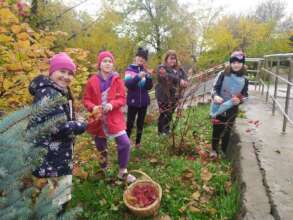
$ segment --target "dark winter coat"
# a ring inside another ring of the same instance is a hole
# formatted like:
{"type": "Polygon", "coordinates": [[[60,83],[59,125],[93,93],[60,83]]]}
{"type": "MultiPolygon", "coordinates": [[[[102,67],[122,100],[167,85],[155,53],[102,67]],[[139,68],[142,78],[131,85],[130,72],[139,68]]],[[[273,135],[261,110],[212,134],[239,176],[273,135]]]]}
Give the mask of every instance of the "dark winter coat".
{"type": "Polygon", "coordinates": [[[157,70],[158,84],[156,85],[155,94],[156,92],[156,97],[159,103],[167,103],[165,104],[172,103],[176,103],[181,96],[182,96],[180,86],[180,82],[182,79],[185,80],[187,79],[187,76],[185,72],[181,67],[177,70],[175,70],[171,68],[169,68],[164,65],[160,65],[157,70]]]}
{"type": "MultiPolygon", "coordinates": [[[[230,99],[234,96],[238,96],[240,99],[240,103],[242,103],[248,96],[248,89],[249,81],[244,75],[231,72],[226,74],[223,70],[222,72],[220,72],[215,80],[212,93],[212,97],[216,96],[220,96],[225,101],[223,102],[227,104],[230,99]]],[[[230,108],[229,108],[222,114],[218,117],[231,117],[231,115],[235,118],[238,112],[238,105],[235,105],[230,108]]],[[[211,105],[211,111],[214,111],[217,105],[212,102],[211,105]]]]}
{"type": "Polygon", "coordinates": [[[150,103],[150,98],[148,92],[148,90],[152,89],[153,85],[152,79],[149,73],[144,79],[140,78],[138,74],[142,71],[145,71],[143,67],[134,64],[130,64],[132,65],[129,65],[125,72],[125,84],[128,90],[127,95],[127,105],[133,107],[147,107],[150,103]]]}
{"type": "MultiPolygon", "coordinates": [[[[47,153],[44,157],[40,166],[33,171],[33,175],[37,177],[57,177],[65,175],[70,175],[72,172],[72,157],[74,137],[75,135],[83,133],[86,127],[85,123],[74,120],[73,110],[68,103],[64,105],[58,105],[52,109],[42,118],[32,118],[28,124],[28,129],[32,129],[36,126],[40,125],[45,122],[50,118],[55,116],[64,114],[68,118],[66,122],[56,125],[51,133],[37,140],[32,140],[38,147],[42,147],[46,149],[47,153]]],[[[29,90],[30,94],[34,96],[33,103],[36,103],[46,98],[50,98],[58,96],[64,96],[69,101],[70,97],[68,91],[60,88],[46,76],[40,75],[30,82],[29,90]]]]}

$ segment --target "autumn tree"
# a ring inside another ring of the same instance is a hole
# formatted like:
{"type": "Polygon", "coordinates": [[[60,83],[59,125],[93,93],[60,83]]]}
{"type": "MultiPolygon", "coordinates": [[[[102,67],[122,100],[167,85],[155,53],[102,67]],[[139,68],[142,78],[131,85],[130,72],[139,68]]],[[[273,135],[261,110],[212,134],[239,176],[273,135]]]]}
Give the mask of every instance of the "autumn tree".
{"type": "MultiPolygon", "coordinates": [[[[52,50],[55,45],[56,39],[67,38],[68,34],[60,31],[52,32],[34,30],[28,23],[22,21],[22,16],[18,13],[21,9],[15,4],[9,4],[3,1],[0,5],[0,53],[1,54],[0,61],[0,111],[8,112],[26,104],[31,102],[31,98],[27,89],[30,81],[37,75],[42,73],[46,75],[49,65],[49,58],[55,54],[52,50]]],[[[77,77],[79,74],[88,75],[83,72],[88,70],[82,65],[89,65],[83,62],[78,62],[78,68],[77,77]]],[[[77,55],[81,53],[85,54],[85,52],[79,52],[83,49],[78,50],[72,50],[72,56],[76,51],[77,55]]],[[[79,59],[85,57],[80,55],[79,59]]],[[[79,86],[79,92],[81,89],[79,86]]]]}
{"type": "MultiPolygon", "coordinates": [[[[289,52],[292,51],[289,40],[292,29],[289,25],[284,23],[283,29],[281,27],[285,17],[283,4],[285,2],[269,0],[261,3],[257,8],[256,12],[246,15],[229,15],[223,16],[207,29],[203,39],[206,51],[203,52],[199,58],[198,64],[202,69],[210,65],[227,61],[229,54],[236,48],[241,48],[246,52],[248,56],[255,57],[260,57],[266,54],[273,53],[289,52]],[[273,11],[268,10],[272,7],[275,7],[273,11]]],[[[288,18],[290,21],[290,15],[288,18]]]]}
{"type": "Polygon", "coordinates": [[[129,35],[140,45],[150,48],[156,54],[156,63],[161,62],[162,54],[168,49],[177,47],[179,48],[178,44],[179,39],[182,39],[181,45],[184,44],[184,48],[188,44],[189,60],[191,54],[192,42],[194,38],[192,33],[194,27],[189,25],[192,23],[193,17],[192,13],[188,12],[186,7],[184,7],[176,1],[172,0],[163,0],[165,1],[151,0],[139,1],[135,0],[121,1],[115,1],[117,10],[123,14],[124,19],[124,23],[123,27],[127,30],[129,35]],[[186,39],[188,35],[190,39],[186,39]]]}
{"type": "Polygon", "coordinates": [[[89,51],[89,59],[91,63],[91,71],[96,71],[96,58],[99,51],[104,50],[109,50],[113,52],[115,56],[115,62],[116,70],[120,72],[124,71],[128,64],[131,63],[135,52],[136,46],[134,39],[132,39],[127,35],[122,33],[120,29],[123,21],[123,17],[116,11],[106,6],[101,10],[100,15],[94,20],[90,24],[83,32],[77,33],[79,34],[68,42],[68,46],[75,47],[83,48],[89,51]]]}
{"type": "Polygon", "coordinates": [[[285,10],[287,6],[286,2],[282,0],[265,0],[261,2],[260,2],[256,8],[255,12],[255,16],[259,21],[264,23],[269,22],[280,22],[281,20],[285,15],[285,10]]]}

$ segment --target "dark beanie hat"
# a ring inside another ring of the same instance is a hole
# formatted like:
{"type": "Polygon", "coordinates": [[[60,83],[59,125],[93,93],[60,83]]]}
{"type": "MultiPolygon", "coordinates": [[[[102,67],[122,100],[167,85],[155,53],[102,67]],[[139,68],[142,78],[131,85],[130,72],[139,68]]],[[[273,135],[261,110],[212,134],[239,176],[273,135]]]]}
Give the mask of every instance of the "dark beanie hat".
{"type": "Polygon", "coordinates": [[[146,49],[142,49],[144,48],[140,47],[137,49],[136,56],[138,56],[144,58],[146,60],[148,60],[148,50],[146,49]]]}
{"type": "Polygon", "coordinates": [[[232,53],[230,57],[230,63],[232,63],[236,61],[237,61],[244,64],[245,62],[245,54],[243,52],[239,51],[236,51],[232,53]]]}

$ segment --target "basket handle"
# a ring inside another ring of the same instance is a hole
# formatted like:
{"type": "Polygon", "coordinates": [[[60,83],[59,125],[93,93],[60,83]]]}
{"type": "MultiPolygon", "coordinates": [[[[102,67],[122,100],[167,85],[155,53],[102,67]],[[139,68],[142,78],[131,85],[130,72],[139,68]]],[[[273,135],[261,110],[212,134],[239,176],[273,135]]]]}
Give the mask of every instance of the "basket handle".
{"type": "Polygon", "coordinates": [[[128,172],[132,173],[136,173],[140,174],[145,177],[149,180],[153,182],[154,182],[152,178],[144,172],[140,170],[132,170],[128,172]]]}

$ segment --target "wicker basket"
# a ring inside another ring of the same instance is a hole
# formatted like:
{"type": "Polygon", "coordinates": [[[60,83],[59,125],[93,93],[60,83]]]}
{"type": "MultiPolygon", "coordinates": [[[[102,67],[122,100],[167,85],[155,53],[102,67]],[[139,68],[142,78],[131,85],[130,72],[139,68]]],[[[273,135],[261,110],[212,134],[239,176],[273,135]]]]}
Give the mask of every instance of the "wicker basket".
{"type": "Polygon", "coordinates": [[[131,212],[137,216],[143,217],[154,216],[157,214],[159,209],[162,196],[162,189],[160,185],[152,180],[147,174],[142,171],[138,170],[134,170],[130,172],[133,173],[138,173],[142,175],[141,179],[139,179],[127,187],[128,188],[124,191],[123,198],[125,204],[131,211],[131,212]],[[142,208],[134,207],[133,205],[129,204],[127,200],[126,199],[126,195],[131,192],[134,187],[138,185],[144,184],[145,183],[150,184],[154,186],[156,189],[158,193],[158,198],[150,205],[146,207],[142,208]]]}

